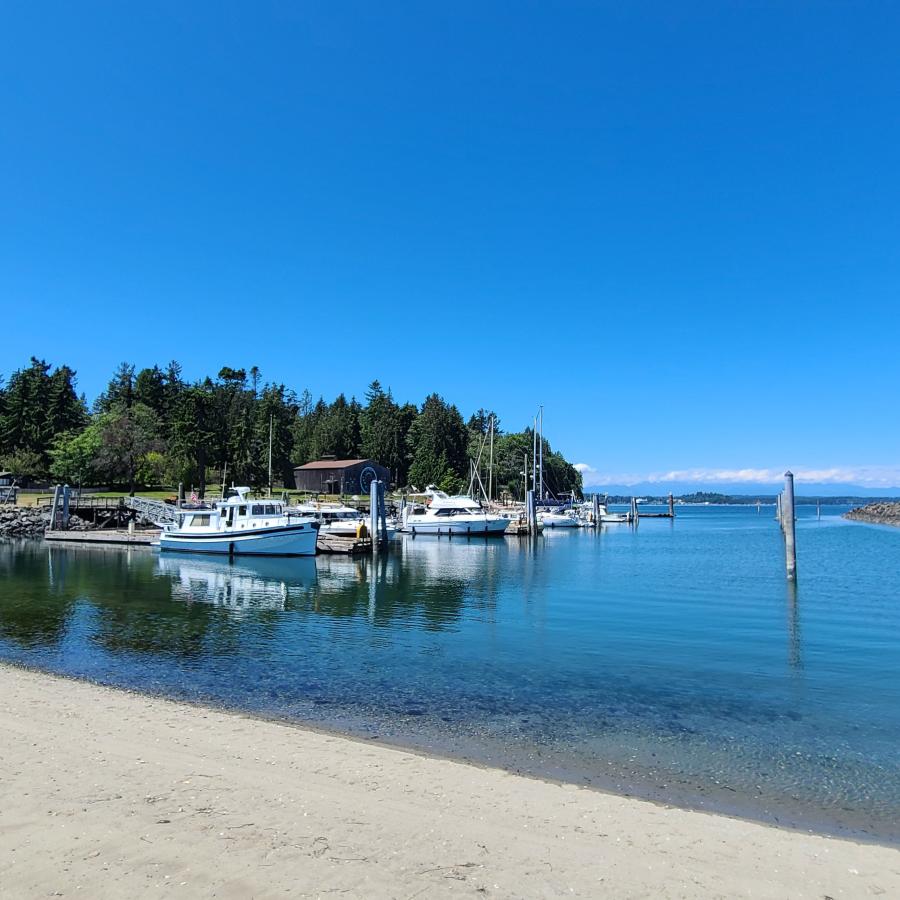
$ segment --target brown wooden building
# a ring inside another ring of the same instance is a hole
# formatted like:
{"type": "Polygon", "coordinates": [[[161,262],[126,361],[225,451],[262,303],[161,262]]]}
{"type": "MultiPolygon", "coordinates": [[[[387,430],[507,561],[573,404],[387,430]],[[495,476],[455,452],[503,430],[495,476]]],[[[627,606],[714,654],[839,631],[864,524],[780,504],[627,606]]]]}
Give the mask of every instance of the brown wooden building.
{"type": "Polygon", "coordinates": [[[293,468],[295,485],[298,490],[329,494],[368,494],[372,481],[381,480],[390,488],[390,470],[371,459],[334,460],[324,459],[293,468]]]}

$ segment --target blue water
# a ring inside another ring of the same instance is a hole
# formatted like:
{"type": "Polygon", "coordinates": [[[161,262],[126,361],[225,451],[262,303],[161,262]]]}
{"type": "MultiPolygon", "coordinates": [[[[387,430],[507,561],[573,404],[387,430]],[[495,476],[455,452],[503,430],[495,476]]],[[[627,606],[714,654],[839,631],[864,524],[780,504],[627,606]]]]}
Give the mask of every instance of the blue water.
{"type": "Polygon", "coordinates": [[[643,519],[637,528],[551,532],[539,539],[455,540],[405,537],[379,558],[227,561],[133,550],[51,547],[35,542],[0,544],[0,659],[116,685],[293,719],[364,736],[667,801],[892,842],[900,841],[900,561],[900,530],[842,521],[842,508],[799,508],[797,586],[785,580],[782,540],[770,507],[684,507],[675,522],[643,519]]]}

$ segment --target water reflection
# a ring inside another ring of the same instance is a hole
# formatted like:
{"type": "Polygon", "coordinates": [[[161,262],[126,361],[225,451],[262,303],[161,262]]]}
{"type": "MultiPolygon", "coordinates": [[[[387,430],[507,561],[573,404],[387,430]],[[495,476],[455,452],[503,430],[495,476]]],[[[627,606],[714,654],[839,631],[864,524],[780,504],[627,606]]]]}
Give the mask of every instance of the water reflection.
{"type": "Polygon", "coordinates": [[[238,563],[221,559],[180,554],[176,556],[161,554],[157,561],[156,571],[170,581],[172,599],[189,604],[201,602],[225,609],[239,617],[251,611],[285,611],[289,600],[305,601],[315,587],[317,575],[315,558],[281,559],[243,559],[238,563]]]}
{"type": "Polygon", "coordinates": [[[796,580],[786,580],[786,599],[788,642],[788,658],[790,666],[794,669],[802,669],[801,642],[801,634],[798,595],[798,586],[796,580]]]}

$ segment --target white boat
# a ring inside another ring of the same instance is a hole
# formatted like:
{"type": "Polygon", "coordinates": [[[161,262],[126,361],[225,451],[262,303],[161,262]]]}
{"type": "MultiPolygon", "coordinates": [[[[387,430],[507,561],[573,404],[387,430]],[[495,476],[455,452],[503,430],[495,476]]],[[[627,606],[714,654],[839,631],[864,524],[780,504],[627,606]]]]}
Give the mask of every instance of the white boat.
{"type": "Polygon", "coordinates": [[[430,485],[424,494],[429,498],[425,506],[417,505],[407,506],[404,512],[403,530],[411,534],[464,535],[503,535],[508,527],[511,519],[486,512],[477,501],[466,495],[451,496],[430,485]]]}
{"type": "MultiPolygon", "coordinates": [[[[347,537],[357,537],[360,525],[365,525],[368,530],[370,526],[370,518],[358,510],[336,502],[322,502],[308,501],[289,508],[288,512],[292,517],[297,515],[314,518],[320,524],[320,534],[347,537]]],[[[388,539],[394,537],[396,529],[392,522],[388,521],[386,525],[388,539]]]]}
{"type": "Polygon", "coordinates": [[[164,526],[159,543],[160,550],[231,555],[313,556],[316,552],[316,541],[319,525],[312,517],[297,518],[288,515],[283,503],[272,499],[248,500],[249,487],[235,488],[236,496],[216,502],[213,506],[178,510],[178,522],[164,526]]]}
{"type": "Polygon", "coordinates": [[[538,521],[546,528],[576,528],[581,527],[582,523],[573,509],[552,511],[554,510],[538,511],[538,521]]]}
{"type": "MultiPolygon", "coordinates": [[[[610,513],[605,503],[601,503],[597,505],[601,524],[627,523],[628,519],[627,513],[610,513]]],[[[593,519],[594,515],[593,508],[593,503],[590,501],[585,501],[580,504],[578,508],[578,514],[583,524],[590,525],[594,524],[593,519]]]]}

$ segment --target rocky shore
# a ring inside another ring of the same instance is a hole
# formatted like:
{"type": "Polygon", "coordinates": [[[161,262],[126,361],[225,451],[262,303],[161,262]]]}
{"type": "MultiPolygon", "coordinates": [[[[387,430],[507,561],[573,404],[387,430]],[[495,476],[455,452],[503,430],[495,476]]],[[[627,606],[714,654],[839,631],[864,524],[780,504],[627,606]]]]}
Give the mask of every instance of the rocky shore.
{"type": "MultiPolygon", "coordinates": [[[[49,523],[49,514],[35,507],[20,507],[8,505],[0,506],[0,537],[42,537],[49,523]]],[[[69,530],[89,530],[91,525],[72,515],[69,522],[69,530]]]]}
{"type": "Polygon", "coordinates": [[[875,502],[862,507],[856,508],[846,513],[843,517],[853,520],[876,524],[892,525],[900,527],[900,502],[875,502]]]}

